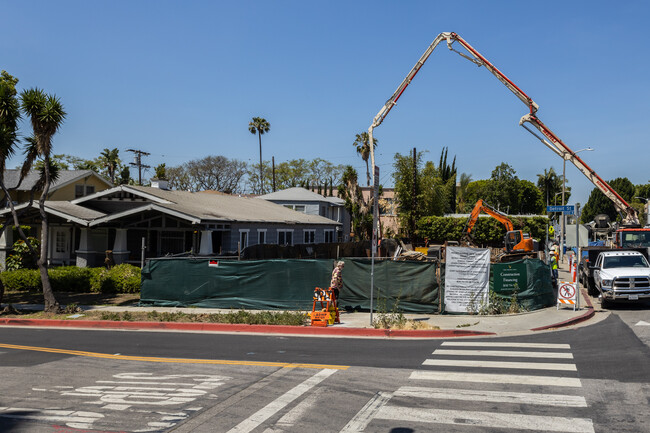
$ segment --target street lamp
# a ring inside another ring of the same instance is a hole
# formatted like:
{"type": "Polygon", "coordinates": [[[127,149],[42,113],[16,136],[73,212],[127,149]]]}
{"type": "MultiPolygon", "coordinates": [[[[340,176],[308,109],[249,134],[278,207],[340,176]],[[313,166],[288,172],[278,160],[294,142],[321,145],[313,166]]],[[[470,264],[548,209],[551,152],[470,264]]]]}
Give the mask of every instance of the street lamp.
{"type": "MultiPolygon", "coordinates": [[[[565,200],[566,172],[566,161],[571,154],[565,152],[563,159],[563,173],[562,196],[562,205],[565,205],[565,200]]],[[[563,211],[562,215],[561,232],[561,241],[560,254],[561,260],[563,263],[564,255],[564,243],[565,227],[566,217],[563,211]]],[[[584,148],[573,152],[573,155],[583,151],[591,151],[595,150],[590,147],[584,148]]]]}
{"type": "Polygon", "coordinates": [[[564,193],[562,192],[557,192],[559,193],[555,193],[554,200],[554,205],[557,205],[557,196],[561,195],[564,193]]]}

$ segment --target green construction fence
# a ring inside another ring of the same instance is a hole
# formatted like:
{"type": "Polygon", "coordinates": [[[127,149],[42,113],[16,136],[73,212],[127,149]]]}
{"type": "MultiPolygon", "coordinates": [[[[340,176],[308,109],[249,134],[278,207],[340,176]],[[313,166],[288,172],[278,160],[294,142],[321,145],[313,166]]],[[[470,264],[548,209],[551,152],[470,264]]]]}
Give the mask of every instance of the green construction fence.
{"type": "MultiPolygon", "coordinates": [[[[334,261],[327,259],[288,259],[245,261],[192,258],[165,259],[150,259],[142,270],[141,305],[167,307],[200,307],[229,309],[308,310],[312,308],[312,296],[315,287],[328,288],[334,261]]],[[[439,303],[445,268],[436,262],[377,260],[374,267],[374,311],[432,314],[444,312],[439,303]]],[[[554,303],[549,268],[538,259],[492,266],[490,288],[508,300],[516,289],[519,301],[531,311],[554,303]],[[518,283],[513,288],[512,278],[493,278],[505,265],[512,275],[518,269],[518,283]]],[[[371,259],[346,257],[339,308],[362,310],[370,310],[370,289],[371,259]]]]}

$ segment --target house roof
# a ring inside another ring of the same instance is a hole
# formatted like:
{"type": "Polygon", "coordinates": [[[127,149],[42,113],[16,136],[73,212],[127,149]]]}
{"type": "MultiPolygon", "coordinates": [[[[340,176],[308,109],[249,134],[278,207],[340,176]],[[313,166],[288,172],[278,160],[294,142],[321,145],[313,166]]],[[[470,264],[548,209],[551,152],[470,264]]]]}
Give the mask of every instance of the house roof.
{"type": "Polygon", "coordinates": [[[343,205],[345,201],[337,197],[325,197],[322,195],[301,187],[293,187],[260,196],[258,197],[265,200],[274,201],[297,201],[312,202],[316,201],[321,202],[326,202],[335,205],[343,205]]]}
{"type": "MultiPolygon", "coordinates": [[[[106,179],[91,170],[60,170],[58,178],[51,183],[50,192],[79,180],[92,176],[104,181],[109,186],[113,185],[106,179]]],[[[17,189],[19,191],[30,191],[38,181],[40,174],[38,170],[30,170],[17,189]]],[[[20,169],[6,169],[4,173],[4,181],[5,185],[9,190],[17,187],[20,176],[20,169]]]]}
{"type": "Polygon", "coordinates": [[[157,188],[127,185],[121,185],[116,187],[68,202],[48,202],[48,207],[55,208],[63,212],[69,212],[70,216],[86,221],[90,226],[104,223],[137,213],[154,210],[196,223],[221,222],[269,223],[324,225],[341,225],[335,221],[316,215],[309,215],[289,209],[266,200],[228,195],[195,193],[186,191],[164,190],[157,188]],[[89,207],[100,208],[101,202],[115,200],[125,201],[126,196],[147,200],[137,202],[133,207],[110,214],[90,210],[89,207]]]}

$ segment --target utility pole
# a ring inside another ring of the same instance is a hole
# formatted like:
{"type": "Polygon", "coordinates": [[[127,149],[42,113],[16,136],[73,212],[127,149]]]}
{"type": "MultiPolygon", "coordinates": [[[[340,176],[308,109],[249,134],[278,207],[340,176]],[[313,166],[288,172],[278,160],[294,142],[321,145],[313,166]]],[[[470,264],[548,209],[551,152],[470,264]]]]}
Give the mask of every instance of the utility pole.
{"type": "Polygon", "coordinates": [[[274,193],[276,190],[276,182],[275,171],[275,167],[274,156],[272,156],[272,189],[274,193]]]}
{"type": "Polygon", "coordinates": [[[142,186],[142,169],[145,168],[145,169],[152,168],[148,165],[142,164],[142,156],[149,156],[150,153],[141,150],[131,149],[127,149],[127,152],[132,152],[135,154],[134,158],[134,162],[129,163],[129,165],[134,166],[138,168],[138,184],[142,186]]]}
{"type": "Polygon", "coordinates": [[[411,222],[411,242],[414,248],[415,246],[415,231],[416,227],[415,214],[416,205],[417,183],[417,154],[415,146],[413,149],[413,169],[412,176],[413,174],[412,197],[411,222]]]}

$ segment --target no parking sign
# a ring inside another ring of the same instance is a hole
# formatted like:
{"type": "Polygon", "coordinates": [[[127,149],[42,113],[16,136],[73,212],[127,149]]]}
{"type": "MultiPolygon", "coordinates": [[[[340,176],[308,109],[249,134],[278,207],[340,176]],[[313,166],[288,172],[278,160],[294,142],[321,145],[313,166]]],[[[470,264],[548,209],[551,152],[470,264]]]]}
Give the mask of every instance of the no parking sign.
{"type": "Polygon", "coordinates": [[[556,309],[559,309],[559,304],[568,305],[573,305],[574,312],[575,311],[577,296],[576,284],[571,282],[560,282],[558,288],[558,295],[556,309]]]}

